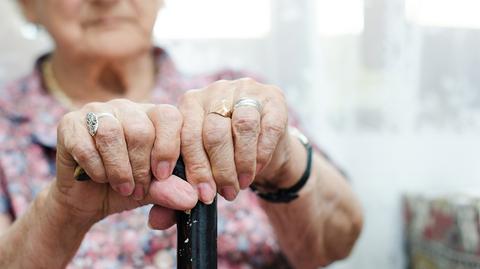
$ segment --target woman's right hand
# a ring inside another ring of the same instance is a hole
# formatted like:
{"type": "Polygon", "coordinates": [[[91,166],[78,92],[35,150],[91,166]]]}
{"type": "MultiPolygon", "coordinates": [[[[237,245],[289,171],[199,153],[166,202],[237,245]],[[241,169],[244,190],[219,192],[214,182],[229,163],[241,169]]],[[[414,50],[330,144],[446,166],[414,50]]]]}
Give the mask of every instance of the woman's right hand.
{"type": "Polygon", "coordinates": [[[187,182],[171,174],[180,153],[180,133],[182,125],[182,115],[175,107],[168,105],[137,104],[127,100],[120,99],[104,103],[89,103],[80,110],[66,114],[61,121],[58,128],[56,168],[57,172],[56,180],[48,193],[74,217],[92,224],[111,214],[149,204],[155,205],[150,212],[150,225],[158,229],[165,229],[174,224],[174,210],[186,210],[194,207],[198,199],[196,190],[187,182]],[[110,113],[116,117],[103,117],[99,119],[99,125],[96,135],[92,137],[86,127],[86,116],[87,112],[102,113],[110,113]],[[76,181],[73,177],[76,165],[81,166],[90,177],[92,181],[76,181]]]}

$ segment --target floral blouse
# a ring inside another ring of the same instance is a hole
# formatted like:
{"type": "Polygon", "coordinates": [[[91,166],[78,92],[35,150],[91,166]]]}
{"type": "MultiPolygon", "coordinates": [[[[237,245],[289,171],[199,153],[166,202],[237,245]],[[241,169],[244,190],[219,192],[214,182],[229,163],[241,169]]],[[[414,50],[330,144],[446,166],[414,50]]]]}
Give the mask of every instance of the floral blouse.
{"type": "MultiPolygon", "coordinates": [[[[42,76],[38,68],[45,56],[39,59],[32,73],[0,89],[0,213],[15,219],[23,215],[37,194],[53,180],[55,174],[56,128],[61,117],[68,110],[50,96],[43,85],[42,76]]],[[[68,268],[176,268],[176,227],[163,231],[150,230],[147,226],[149,205],[134,210],[112,215],[94,225],[85,238],[68,268]]],[[[219,196],[218,205],[218,268],[289,268],[285,258],[281,253],[274,234],[265,213],[259,205],[256,196],[248,191],[242,191],[234,202],[228,202],[219,196]]],[[[235,79],[240,75],[229,70],[214,75],[198,77],[188,77],[178,72],[168,55],[161,49],[154,49],[158,68],[157,82],[153,90],[152,102],[174,104],[183,90],[201,87],[219,79],[235,79]]]]}

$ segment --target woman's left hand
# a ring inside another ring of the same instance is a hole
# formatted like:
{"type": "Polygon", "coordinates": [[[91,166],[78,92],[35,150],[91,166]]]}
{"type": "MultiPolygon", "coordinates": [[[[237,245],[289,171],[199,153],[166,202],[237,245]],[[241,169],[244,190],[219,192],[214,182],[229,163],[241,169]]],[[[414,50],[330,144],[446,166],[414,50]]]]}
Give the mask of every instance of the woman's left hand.
{"type": "Polygon", "coordinates": [[[181,151],[186,167],[187,179],[192,185],[197,186],[200,200],[208,204],[212,202],[217,191],[225,198],[231,201],[236,197],[240,189],[246,189],[254,180],[256,184],[278,186],[279,175],[287,162],[290,154],[290,142],[287,130],[288,118],[288,111],[283,92],[277,87],[260,83],[248,78],[232,81],[218,81],[200,90],[193,90],[186,92],[180,101],[179,108],[185,118],[181,134],[181,151]],[[254,99],[260,103],[260,109],[250,105],[233,107],[242,98],[254,99]],[[213,113],[223,106],[233,112],[230,116],[213,113]]]}

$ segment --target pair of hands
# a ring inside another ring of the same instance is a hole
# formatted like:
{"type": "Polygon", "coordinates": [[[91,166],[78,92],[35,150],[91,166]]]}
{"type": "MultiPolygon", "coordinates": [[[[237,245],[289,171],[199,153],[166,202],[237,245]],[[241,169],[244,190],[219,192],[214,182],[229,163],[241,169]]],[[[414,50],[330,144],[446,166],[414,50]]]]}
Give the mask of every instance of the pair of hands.
{"type": "Polygon", "coordinates": [[[61,121],[58,128],[57,157],[57,175],[52,194],[57,202],[67,208],[72,217],[92,224],[111,214],[153,203],[149,218],[150,225],[157,229],[166,229],[175,223],[174,210],[185,210],[193,208],[198,200],[210,204],[218,191],[227,200],[234,200],[239,191],[248,187],[251,183],[275,185],[282,168],[289,159],[290,144],[287,133],[288,112],[283,94],[277,87],[261,84],[251,79],[241,79],[234,81],[218,81],[205,88],[186,92],[180,100],[178,109],[170,105],[137,104],[127,100],[115,100],[105,103],[89,103],[79,110],[66,114],[61,121]],[[243,106],[234,110],[231,119],[209,112],[212,106],[224,99],[235,101],[243,97],[253,98],[263,104],[261,113],[255,107],[243,106]],[[88,112],[112,114],[116,117],[104,117],[100,119],[99,128],[95,136],[91,137],[86,128],[85,116],[88,112]],[[184,159],[188,183],[171,174],[181,152],[184,159]],[[79,182],[73,179],[74,170],[78,163],[93,181],[79,182]]]}

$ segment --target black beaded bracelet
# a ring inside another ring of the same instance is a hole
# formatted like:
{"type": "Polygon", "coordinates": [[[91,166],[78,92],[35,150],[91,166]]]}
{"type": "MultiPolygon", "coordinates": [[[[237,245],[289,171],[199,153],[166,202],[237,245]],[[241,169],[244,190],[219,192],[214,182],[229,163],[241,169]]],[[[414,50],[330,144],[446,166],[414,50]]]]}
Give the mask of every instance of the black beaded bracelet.
{"type": "Polygon", "coordinates": [[[296,129],[291,129],[291,133],[297,137],[307,150],[307,163],[306,168],[303,174],[296,184],[291,187],[287,188],[279,188],[272,192],[263,192],[259,190],[259,188],[253,185],[250,186],[251,190],[255,192],[259,197],[267,201],[274,203],[288,203],[295,199],[299,197],[298,193],[305,185],[310,177],[311,173],[312,159],[313,151],[312,147],[307,138],[296,129]]]}

